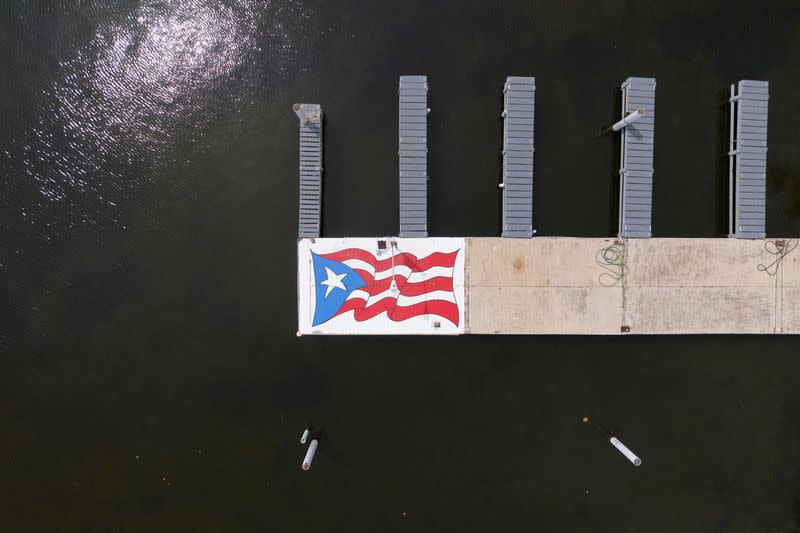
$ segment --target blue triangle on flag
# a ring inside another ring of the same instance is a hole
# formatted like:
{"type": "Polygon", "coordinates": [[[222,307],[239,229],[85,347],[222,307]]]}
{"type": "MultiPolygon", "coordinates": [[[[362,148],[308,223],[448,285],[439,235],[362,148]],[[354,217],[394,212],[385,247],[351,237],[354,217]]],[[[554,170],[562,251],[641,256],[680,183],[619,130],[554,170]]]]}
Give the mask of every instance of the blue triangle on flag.
{"type": "Polygon", "coordinates": [[[312,327],[319,325],[329,320],[336,314],[350,294],[355,290],[366,286],[364,279],[350,267],[341,262],[322,257],[312,252],[315,286],[315,308],[312,327]]]}

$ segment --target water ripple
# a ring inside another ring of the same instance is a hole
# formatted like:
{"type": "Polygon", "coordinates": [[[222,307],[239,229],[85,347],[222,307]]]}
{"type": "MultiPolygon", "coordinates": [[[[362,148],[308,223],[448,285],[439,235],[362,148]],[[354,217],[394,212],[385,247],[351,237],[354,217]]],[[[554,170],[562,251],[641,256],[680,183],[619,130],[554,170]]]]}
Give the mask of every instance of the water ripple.
{"type": "MultiPolygon", "coordinates": [[[[29,129],[18,133],[14,143],[0,154],[6,180],[22,180],[36,193],[32,203],[30,195],[15,195],[16,215],[31,222],[46,239],[65,234],[67,229],[93,227],[102,232],[124,228],[123,209],[136,201],[129,196],[164,178],[163,167],[186,160],[208,141],[208,131],[220,117],[219,109],[239,113],[278,90],[288,77],[304,69],[301,30],[312,17],[309,10],[297,2],[225,2],[209,0],[189,0],[172,2],[144,2],[127,13],[97,16],[106,11],[99,5],[84,12],[95,32],[89,36],[69,35],[69,43],[80,43],[61,53],[53,81],[41,92],[38,115],[29,129]]],[[[6,182],[6,189],[19,191],[23,184],[6,182]]]]}

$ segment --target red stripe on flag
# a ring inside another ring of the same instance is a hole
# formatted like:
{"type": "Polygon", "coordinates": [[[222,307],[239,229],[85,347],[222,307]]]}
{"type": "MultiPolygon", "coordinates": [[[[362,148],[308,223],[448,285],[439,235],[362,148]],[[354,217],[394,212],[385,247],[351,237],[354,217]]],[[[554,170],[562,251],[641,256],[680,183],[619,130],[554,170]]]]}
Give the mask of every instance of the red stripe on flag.
{"type": "Polygon", "coordinates": [[[459,321],[459,314],[458,307],[455,303],[441,300],[432,300],[418,303],[407,306],[397,306],[395,297],[386,297],[366,308],[366,301],[362,298],[356,298],[346,301],[336,314],[337,316],[349,311],[354,311],[354,319],[359,322],[368,320],[386,311],[390,320],[397,322],[417,316],[429,314],[440,316],[450,321],[458,327],[459,321]]]}
{"type": "Polygon", "coordinates": [[[368,320],[386,311],[393,309],[396,305],[396,298],[390,297],[386,297],[373,303],[367,307],[365,298],[356,298],[345,301],[342,306],[336,314],[337,315],[350,310],[354,310],[354,319],[359,322],[368,320]]]}
{"type": "Polygon", "coordinates": [[[361,269],[353,269],[364,281],[368,287],[369,286],[372,285],[374,281],[373,275],[361,269]]]}
{"type": "Polygon", "coordinates": [[[415,296],[435,291],[453,291],[453,277],[448,277],[438,276],[420,283],[406,283],[400,290],[400,294],[404,296],[415,296]]]}
{"type": "MultiPolygon", "coordinates": [[[[442,290],[453,291],[452,276],[437,276],[423,281],[408,283],[408,278],[399,274],[394,276],[401,295],[412,296],[422,294],[436,290],[442,290]]],[[[370,295],[378,294],[389,289],[391,285],[391,277],[382,279],[375,281],[371,274],[361,269],[353,269],[365,282],[366,286],[363,290],[367,291],[370,295]]]]}
{"type": "Polygon", "coordinates": [[[432,301],[420,302],[409,306],[395,307],[389,314],[389,318],[395,321],[400,321],[405,320],[414,316],[429,314],[440,316],[450,321],[457,326],[459,322],[459,314],[457,304],[441,300],[430,300],[432,301]]]}
{"type": "Polygon", "coordinates": [[[433,267],[454,267],[457,254],[459,250],[449,253],[435,252],[423,258],[419,259],[414,255],[410,253],[400,253],[395,255],[393,260],[390,258],[379,260],[370,253],[362,249],[352,248],[347,249],[327,254],[322,254],[319,256],[341,262],[351,259],[357,259],[365,262],[373,266],[377,272],[388,270],[392,268],[393,261],[395,266],[403,265],[408,267],[414,272],[424,271],[433,267]]]}
{"type": "MultiPolygon", "coordinates": [[[[438,276],[425,281],[408,283],[406,278],[401,276],[395,276],[397,287],[400,295],[407,296],[415,296],[438,290],[453,291],[453,284],[452,277],[448,277],[438,276]]],[[[374,295],[389,290],[391,285],[391,278],[387,278],[375,281],[369,291],[370,295],[374,295]]]]}

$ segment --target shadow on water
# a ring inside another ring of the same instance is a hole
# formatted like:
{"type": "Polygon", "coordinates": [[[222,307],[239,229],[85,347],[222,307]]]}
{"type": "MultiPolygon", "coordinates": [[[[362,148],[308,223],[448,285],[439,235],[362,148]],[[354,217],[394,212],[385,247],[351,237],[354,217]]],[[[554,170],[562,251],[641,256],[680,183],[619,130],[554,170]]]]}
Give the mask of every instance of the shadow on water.
{"type": "MultiPolygon", "coordinates": [[[[609,235],[617,236],[619,232],[619,204],[621,181],[621,175],[619,171],[622,163],[619,159],[621,146],[621,135],[618,133],[607,133],[603,136],[608,136],[612,138],[612,154],[610,171],[609,204],[611,207],[609,211],[609,235]]],[[[622,90],[618,86],[613,92],[613,101],[611,107],[614,111],[614,119],[610,121],[604,129],[610,128],[612,124],[616,122],[622,113],[622,90]]]]}
{"type": "Polygon", "coordinates": [[[326,212],[324,199],[326,190],[326,185],[325,173],[327,166],[326,156],[327,152],[325,148],[325,140],[324,133],[327,120],[324,105],[322,111],[322,125],[321,123],[323,138],[322,147],[321,162],[322,170],[321,174],[320,193],[321,195],[319,220],[320,222],[320,236],[324,235],[324,224],[326,212]]]}
{"type": "MultiPolygon", "coordinates": [[[[773,193],[782,194],[787,202],[785,218],[779,221],[781,227],[787,227],[788,221],[800,218],[800,172],[780,163],[772,163],[768,158],[767,167],[767,178],[768,193],[773,193]]],[[[800,230],[791,231],[785,236],[795,238],[800,237],[800,230]]],[[[769,211],[767,222],[769,225],[769,211]]]]}
{"type": "Polygon", "coordinates": [[[800,497],[795,497],[793,509],[794,511],[794,526],[793,533],[800,533],[800,497]]]}
{"type": "MultiPolygon", "coordinates": [[[[447,119],[447,115],[445,100],[440,100],[437,96],[437,91],[431,89],[436,83],[436,78],[428,76],[427,108],[431,110],[427,116],[427,168],[428,174],[426,182],[427,196],[427,228],[429,236],[436,235],[438,230],[430,213],[440,210],[438,195],[433,194],[432,180],[445,180],[448,172],[446,158],[430,156],[439,152],[446,143],[446,134],[445,129],[437,126],[447,119]]],[[[399,150],[399,138],[395,142],[397,149],[393,152],[395,156],[395,175],[399,177],[399,158],[397,150],[399,150]]],[[[397,229],[398,235],[400,226],[399,213],[399,180],[396,185],[397,207],[397,229]]],[[[399,114],[396,114],[398,123],[399,129],[399,114]]]]}
{"type": "MultiPolygon", "coordinates": [[[[496,213],[496,219],[497,235],[501,234],[503,230],[503,189],[498,186],[496,191],[497,201],[499,208],[496,213]]],[[[534,210],[533,218],[534,230],[536,222],[535,218],[536,190],[537,177],[536,166],[536,157],[534,152],[534,166],[533,170],[534,174],[533,185],[533,200],[534,210]]],[[[499,185],[503,179],[502,169],[503,167],[503,159],[502,146],[496,157],[496,168],[500,169],[500,175],[496,178],[499,185]]],[[[503,140],[504,120],[498,120],[496,126],[498,138],[503,140]]],[[[504,109],[504,96],[502,92],[497,99],[497,109],[504,109]]],[[[534,136],[536,135],[536,128],[534,128],[534,136]]],[[[536,146],[536,139],[534,138],[534,146],[536,146]]]]}
{"type": "Polygon", "coordinates": [[[716,185],[715,204],[715,227],[715,235],[721,237],[728,236],[728,216],[730,187],[728,173],[729,128],[729,104],[730,90],[726,88],[717,93],[717,104],[714,124],[716,132],[715,136],[717,157],[715,167],[715,181],[716,185]]]}

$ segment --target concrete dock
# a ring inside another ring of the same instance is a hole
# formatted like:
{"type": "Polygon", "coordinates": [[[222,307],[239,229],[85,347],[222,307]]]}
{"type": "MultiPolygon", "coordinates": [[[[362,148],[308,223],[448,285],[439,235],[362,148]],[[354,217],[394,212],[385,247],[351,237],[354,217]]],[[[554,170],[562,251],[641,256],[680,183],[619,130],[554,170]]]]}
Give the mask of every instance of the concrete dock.
{"type": "Polygon", "coordinates": [[[424,75],[399,77],[399,141],[400,237],[320,238],[322,113],[318,104],[294,104],[300,123],[300,239],[298,243],[298,334],[597,334],[800,334],[800,253],[797,239],[765,239],[769,82],[745,79],[731,86],[729,132],[729,238],[725,239],[652,239],[655,112],[655,78],[628,77],[621,87],[621,117],[606,131],[621,132],[619,227],[618,238],[578,238],[540,237],[532,240],[535,77],[507,77],[503,91],[503,193],[502,238],[427,237],[428,78],[424,75]]]}
{"type": "Polygon", "coordinates": [[[298,333],[303,334],[580,334],[601,335],[649,334],[800,334],[800,248],[797,239],[636,239],[541,237],[530,239],[486,238],[367,238],[301,239],[298,243],[298,333]]]}
{"type": "Polygon", "coordinates": [[[540,237],[528,240],[493,238],[468,238],[465,268],[467,333],[478,334],[778,334],[800,334],[800,249],[790,252],[767,272],[763,269],[780,257],[770,252],[775,241],[727,239],[616,239],[540,237]],[[597,252],[615,244],[621,255],[618,266],[605,268],[598,263],[597,252]]]}

